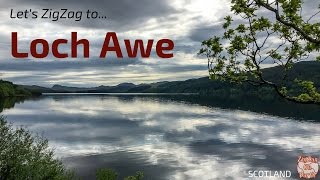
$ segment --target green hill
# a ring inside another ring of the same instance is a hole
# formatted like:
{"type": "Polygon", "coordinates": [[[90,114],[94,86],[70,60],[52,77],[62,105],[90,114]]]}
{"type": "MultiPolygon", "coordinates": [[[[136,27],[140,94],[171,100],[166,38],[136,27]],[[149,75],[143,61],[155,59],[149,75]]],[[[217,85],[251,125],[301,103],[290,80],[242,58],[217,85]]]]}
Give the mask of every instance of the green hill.
{"type": "Polygon", "coordinates": [[[13,84],[12,82],[0,80],[0,98],[11,97],[23,97],[30,96],[33,94],[24,88],[20,86],[13,84]]]}
{"type": "MultiPolygon", "coordinates": [[[[184,81],[162,82],[147,84],[141,84],[137,85],[130,83],[123,83],[116,86],[103,86],[87,88],[67,87],[68,86],[55,85],[51,88],[48,88],[36,86],[21,86],[25,89],[34,93],[195,93],[208,96],[214,96],[226,98],[227,97],[236,97],[249,95],[252,96],[257,96],[263,99],[272,99],[276,95],[270,87],[256,87],[246,84],[239,85],[226,82],[210,80],[207,76],[202,78],[192,79],[184,81]]],[[[289,73],[289,77],[286,86],[292,86],[291,82],[296,78],[303,80],[310,80],[314,82],[316,87],[320,90],[320,62],[310,61],[306,62],[296,63],[289,73]]],[[[264,78],[271,81],[277,81],[282,73],[281,67],[272,67],[270,68],[264,69],[264,78]]]]}
{"type": "MultiPolygon", "coordinates": [[[[319,120],[320,114],[319,105],[307,104],[299,104],[287,101],[274,92],[274,90],[267,86],[255,87],[248,84],[234,84],[226,82],[211,80],[207,77],[202,77],[204,78],[192,79],[184,81],[164,82],[160,82],[148,84],[141,84],[137,85],[129,83],[123,83],[116,86],[102,86],[87,88],[70,87],[58,85],[56,85],[51,88],[36,86],[21,86],[22,89],[26,89],[34,94],[45,93],[194,93],[199,94],[194,96],[164,96],[167,98],[177,101],[182,101],[188,103],[196,103],[201,105],[217,107],[223,108],[247,110],[262,113],[260,112],[285,117],[294,117],[298,119],[302,119],[319,120]]],[[[289,77],[287,83],[287,87],[292,86],[291,82],[296,78],[303,80],[309,80],[314,82],[319,92],[320,90],[320,62],[302,62],[294,65],[294,66],[289,73],[289,77]]],[[[279,76],[282,71],[280,67],[274,67],[270,68],[264,69],[264,77],[268,80],[278,80],[279,76]]],[[[2,84],[6,84],[6,93],[2,93],[7,95],[15,91],[12,89],[21,89],[11,83],[2,81],[2,84]]],[[[3,104],[9,108],[12,103],[9,101],[3,104]]],[[[22,93],[12,93],[15,94],[24,94],[22,93]]]]}

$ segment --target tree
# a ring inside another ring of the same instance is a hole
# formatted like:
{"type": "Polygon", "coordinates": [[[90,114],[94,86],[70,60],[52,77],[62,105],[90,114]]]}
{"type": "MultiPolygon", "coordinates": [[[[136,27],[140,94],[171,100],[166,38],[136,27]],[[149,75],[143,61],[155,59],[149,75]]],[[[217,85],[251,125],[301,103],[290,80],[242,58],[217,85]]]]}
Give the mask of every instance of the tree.
{"type": "Polygon", "coordinates": [[[0,98],[11,97],[15,97],[20,96],[27,97],[32,95],[33,94],[20,86],[13,84],[12,82],[0,80],[0,98]]]}
{"type": "MultiPolygon", "coordinates": [[[[48,140],[38,136],[33,136],[31,132],[21,127],[16,129],[12,127],[12,125],[7,123],[4,118],[0,115],[0,180],[26,180],[30,179],[35,180],[69,180],[80,179],[74,172],[65,168],[62,162],[54,157],[54,151],[48,147],[48,140]]],[[[118,175],[114,170],[101,168],[96,171],[96,180],[117,180],[118,175]]],[[[136,175],[125,177],[124,180],[143,180],[143,173],[138,171],[136,175]]]]}
{"type": "Polygon", "coordinates": [[[0,179],[13,180],[19,180],[32,179],[36,180],[41,179],[52,179],[67,180],[76,179],[72,171],[66,170],[61,161],[55,159],[53,151],[49,149],[48,142],[47,140],[41,137],[33,137],[29,131],[22,128],[15,129],[2,118],[4,117],[0,117],[0,179]]]}
{"type": "Polygon", "coordinates": [[[282,97],[292,102],[311,104],[320,104],[320,94],[313,82],[303,79],[296,79],[288,78],[290,70],[296,63],[305,60],[315,60],[320,61],[320,23],[315,21],[320,13],[320,5],[317,5],[316,11],[307,17],[304,12],[304,4],[302,0],[231,0],[231,9],[234,15],[225,17],[225,22],[223,25],[224,35],[220,37],[216,36],[202,42],[202,48],[198,53],[204,55],[208,58],[208,67],[210,78],[213,79],[225,80],[238,83],[249,83],[255,86],[267,86],[271,87],[282,97]],[[281,67],[281,72],[276,80],[266,79],[262,65],[266,63],[276,65],[281,67]],[[243,23],[236,23],[235,18],[243,23]]]}
{"type": "MultiPolygon", "coordinates": [[[[96,179],[99,180],[117,180],[118,178],[117,179],[118,175],[117,172],[111,169],[101,168],[103,169],[98,169],[96,172],[96,179]]],[[[124,180],[142,180],[144,176],[145,175],[141,172],[139,171],[135,173],[137,174],[136,175],[125,177],[124,180]]]]}

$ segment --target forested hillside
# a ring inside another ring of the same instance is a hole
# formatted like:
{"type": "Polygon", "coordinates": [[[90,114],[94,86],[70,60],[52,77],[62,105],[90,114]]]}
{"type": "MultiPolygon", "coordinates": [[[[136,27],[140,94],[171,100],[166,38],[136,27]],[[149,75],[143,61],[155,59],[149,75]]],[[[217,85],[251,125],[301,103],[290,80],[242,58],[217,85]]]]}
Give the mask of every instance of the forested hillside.
{"type": "MultiPolygon", "coordinates": [[[[204,78],[192,79],[184,81],[162,82],[147,84],[141,84],[137,85],[130,83],[123,83],[116,86],[107,86],[103,85],[98,87],[84,88],[70,87],[58,85],[54,85],[52,88],[48,88],[36,86],[22,86],[25,88],[34,93],[195,93],[206,96],[215,97],[222,99],[242,99],[248,97],[253,98],[257,98],[261,100],[274,100],[279,98],[272,88],[263,86],[257,87],[244,83],[242,84],[236,84],[215,80],[211,80],[207,77],[202,77],[204,78]]],[[[292,82],[296,79],[313,81],[320,92],[320,62],[310,61],[307,62],[302,62],[295,64],[288,74],[288,78],[285,85],[289,89],[294,89],[292,82]]],[[[272,67],[263,70],[264,72],[265,79],[275,81],[279,79],[280,75],[284,71],[279,67],[272,67]]]]}
{"type": "Polygon", "coordinates": [[[22,87],[14,84],[12,82],[0,80],[0,98],[9,97],[26,96],[30,96],[32,95],[31,92],[30,92],[22,87]]]}

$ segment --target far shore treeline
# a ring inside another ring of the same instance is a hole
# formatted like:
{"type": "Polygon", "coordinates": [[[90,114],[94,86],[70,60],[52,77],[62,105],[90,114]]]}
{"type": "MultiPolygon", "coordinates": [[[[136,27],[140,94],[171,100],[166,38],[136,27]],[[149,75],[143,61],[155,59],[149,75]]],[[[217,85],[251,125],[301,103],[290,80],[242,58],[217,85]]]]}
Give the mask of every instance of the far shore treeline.
{"type": "Polygon", "coordinates": [[[21,86],[14,84],[13,83],[8,81],[0,80],[0,98],[11,97],[25,97],[32,96],[32,93],[21,86]]]}
{"type": "MultiPolygon", "coordinates": [[[[142,84],[124,83],[114,86],[101,85],[96,87],[89,87],[85,88],[64,86],[58,84],[51,87],[44,87],[33,85],[16,85],[11,82],[0,80],[0,112],[4,109],[13,107],[15,103],[24,101],[27,98],[36,98],[43,93],[180,93],[193,94],[186,96],[179,96],[177,95],[164,97],[167,99],[171,99],[175,101],[182,101],[206,106],[230,109],[237,109],[256,112],[285,117],[290,117],[298,119],[311,120],[318,120],[320,115],[319,105],[293,103],[282,98],[269,87],[255,87],[245,83],[241,84],[236,84],[219,80],[211,80],[207,77],[186,80],[185,81],[159,82],[148,84],[142,84]]],[[[290,72],[290,77],[314,81],[318,91],[320,88],[320,64],[315,61],[310,61],[306,62],[301,62],[294,65],[290,72]]],[[[272,80],[277,80],[279,72],[281,74],[281,67],[273,67],[264,70],[265,74],[265,78],[272,80]]],[[[292,93],[296,93],[294,85],[288,83],[287,86],[294,90],[292,93]]]]}
{"type": "MultiPolygon", "coordinates": [[[[84,88],[76,87],[71,87],[60,85],[55,85],[51,88],[34,85],[17,85],[8,81],[0,80],[0,97],[23,97],[39,95],[43,93],[191,93],[201,95],[208,97],[226,98],[235,97],[233,98],[244,97],[248,95],[254,97],[258,100],[273,100],[279,98],[270,87],[253,87],[247,84],[236,84],[219,80],[211,80],[207,77],[202,78],[185,80],[186,81],[159,82],[148,84],[134,84],[125,82],[115,86],[99,85],[101,86],[84,88]]],[[[310,80],[314,82],[315,86],[319,91],[320,87],[320,63],[313,61],[309,61],[305,62],[296,63],[289,73],[291,77],[297,78],[305,80],[310,80]]],[[[281,67],[273,67],[265,69],[264,68],[265,78],[274,81],[276,81],[281,73],[281,67]]],[[[295,88],[293,84],[288,83],[287,86],[294,90],[295,88]]],[[[292,91],[294,94],[296,91],[292,91]]]]}

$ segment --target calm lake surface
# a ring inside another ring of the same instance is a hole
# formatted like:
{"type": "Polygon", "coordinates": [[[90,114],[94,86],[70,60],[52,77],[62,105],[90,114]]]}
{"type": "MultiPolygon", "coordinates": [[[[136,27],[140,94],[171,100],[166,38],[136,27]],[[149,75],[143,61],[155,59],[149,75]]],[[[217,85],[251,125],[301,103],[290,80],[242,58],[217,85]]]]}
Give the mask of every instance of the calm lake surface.
{"type": "Polygon", "coordinates": [[[170,100],[166,98],[154,96],[147,97],[141,96],[104,96],[100,95],[90,96],[73,96],[61,95],[59,96],[48,96],[15,104],[15,108],[5,109],[2,113],[11,123],[28,127],[31,131],[42,134],[49,139],[50,146],[55,148],[56,156],[62,159],[67,167],[75,169],[78,175],[86,179],[94,179],[95,169],[104,167],[115,169],[123,176],[135,174],[136,171],[143,171],[146,179],[156,180],[164,179],[183,180],[236,179],[247,179],[249,170],[291,170],[293,179],[298,179],[296,164],[298,156],[302,154],[320,156],[320,123],[316,123],[249,112],[237,110],[229,110],[170,100]]]}

